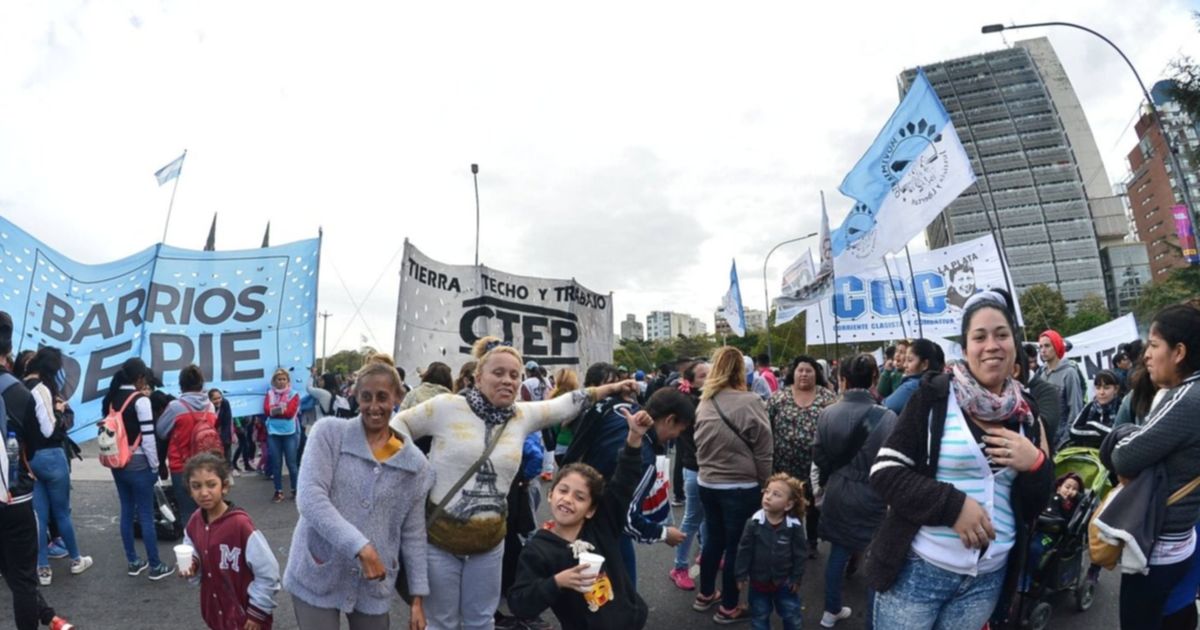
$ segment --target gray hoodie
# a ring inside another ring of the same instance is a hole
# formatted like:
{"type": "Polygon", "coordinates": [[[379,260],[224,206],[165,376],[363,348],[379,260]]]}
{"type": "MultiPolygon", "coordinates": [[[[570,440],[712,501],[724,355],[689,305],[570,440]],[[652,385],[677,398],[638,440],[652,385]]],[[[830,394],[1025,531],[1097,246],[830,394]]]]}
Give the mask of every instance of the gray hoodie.
{"type": "Polygon", "coordinates": [[[155,424],[156,433],[160,440],[168,440],[169,436],[175,425],[175,420],[179,414],[191,411],[201,411],[207,407],[211,407],[211,403],[206,393],[202,392],[189,392],[183,394],[175,400],[169,403],[155,424]]]}

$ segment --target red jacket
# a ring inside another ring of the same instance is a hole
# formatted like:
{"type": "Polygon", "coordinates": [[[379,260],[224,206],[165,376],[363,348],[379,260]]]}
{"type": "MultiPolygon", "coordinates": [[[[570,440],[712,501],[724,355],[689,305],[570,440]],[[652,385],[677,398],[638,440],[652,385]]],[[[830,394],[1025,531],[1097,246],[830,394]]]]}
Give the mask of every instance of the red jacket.
{"type": "Polygon", "coordinates": [[[204,510],[197,510],[186,525],[184,542],[192,546],[197,560],[196,571],[201,587],[201,615],[208,627],[214,630],[242,630],[248,617],[257,620],[264,630],[271,630],[276,596],[280,588],[280,574],[279,565],[265,538],[244,510],[232,506],[213,523],[206,522],[204,510]]]}
{"type": "MultiPolygon", "coordinates": [[[[169,440],[167,447],[167,458],[169,469],[172,474],[182,473],[188,458],[195,454],[191,452],[193,428],[197,422],[206,422],[216,428],[217,417],[206,395],[202,394],[204,406],[198,409],[186,400],[178,399],[169,404],[168,409],[171,413],[170,422],[161,416],[157,424],[169,440]]],[[[167,411],[162,416],[168,416],[167,411]]]]}

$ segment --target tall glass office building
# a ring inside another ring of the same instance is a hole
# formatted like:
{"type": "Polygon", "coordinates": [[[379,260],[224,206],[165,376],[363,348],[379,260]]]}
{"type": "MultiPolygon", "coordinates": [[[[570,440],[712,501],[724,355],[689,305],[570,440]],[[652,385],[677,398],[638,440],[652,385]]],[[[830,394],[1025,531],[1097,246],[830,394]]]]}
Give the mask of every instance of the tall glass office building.
{"type": "MultiPolygon", "coordinates": [[[[1089,293],[1106,298],[1106,284],[1100,256],[1101,246],[1120,243],[1129,229],[1122,202],[1114,195],[1092,134],[1074,90],[1048,40],[1042,38],[1018,42],[1012,48],[922,66],[950,114],[978,179],[927,228],[926,237],[932,249],[990,234],[996,226],[1018,294],[1034,284],[1045,284],[1060,291],[1071,308],[1089,293]]],[[[916,77],[916,67],[903,72],[899,78],[902,94],[916,77]]]]}

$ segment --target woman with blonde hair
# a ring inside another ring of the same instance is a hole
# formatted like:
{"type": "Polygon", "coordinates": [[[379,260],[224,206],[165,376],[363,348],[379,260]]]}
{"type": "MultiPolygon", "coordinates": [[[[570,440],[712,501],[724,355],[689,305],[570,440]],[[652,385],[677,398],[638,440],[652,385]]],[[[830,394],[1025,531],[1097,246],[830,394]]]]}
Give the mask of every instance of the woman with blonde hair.
{"type": "Polygon", "coordinates": [[[279,503],[284,500],[282,481],[282,468],[285,461],[291,481],[292,499],[297,496],[298,470],[298,453],[301,429],[299,420],[300,396],[292,391],[290,374],[287,369],[281,367],[274,371],[271,382],[271,386],[264,399],[263,409],[267,417],[266,423],[269,458],[269,467],[274,484],[273,503],[279,503]]]}
{"type": "Polygon", "coordinates": [[[573,420],[589,403],[618,393],[635,391],[636,382],[628,381],[568,392],[548,401],[517,402],[524,364],[520,351],[492,336],[476,340],[472,354],[478,359],[474,385],[455,396],[439,396],[395,415],[390,426],[414,439],[432,435],[431,459],[437,477],[427,500],[429,553],[428,566],[430,593],[424,604],[430,629],[492,628],[500,594],[503,542],[506,532],[508,490],[518,470],[524,442],[529,434],[573,420]]]}
{"type": "Polygon", "coordinates": [[[748,618],[747,610],[738,607],[739,593],[733,569],[737,564],[737,548],[744,525],[757,509],[761,500],[760,489],[772,473],[773,455],[773,438],[765,407],[758,395],[747,391],[747,375],[741,352],[734,347],[724,346],[714,352],[709,373],[704,382],[695,425],[700,500],[704,508],[707,529],[703,544],[700,566],[700,591],[692,605],[696,611],[705,611],[719,603],[713,620],[724,625],[748,618]],[[722,591],[715,588],[716,574],[723,558],[726,569],[722,573],[722,591]]]}
{"type": "MultiPolygon", "coordinates": [[[[569,368],[560,368],[553,374],[554,388],[551,393],[551,399],[567,392],[573,391],[579,388],[579,381],[577,372],[569,368]]],[[[570,425],[564,424],[557,429],[555,440],[554,455],[554,463],[558,466],[566,453],[573,438],[573,430],[570,425]]]]}

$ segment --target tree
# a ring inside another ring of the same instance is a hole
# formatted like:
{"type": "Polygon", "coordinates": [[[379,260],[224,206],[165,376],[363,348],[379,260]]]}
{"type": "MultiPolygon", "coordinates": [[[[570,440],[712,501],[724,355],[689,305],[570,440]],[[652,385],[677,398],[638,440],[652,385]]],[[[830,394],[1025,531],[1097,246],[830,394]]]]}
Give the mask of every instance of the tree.
{"type": "MultiPolygon", "coordinates": [[[[781,325],[773,325],[770,331],[771,355],[772,364],[776,366],[786,366],[796,355],[807,353],[806,332],[806,317],[797,317],[781,325]]],[[[758,340],[752,348],[752,356],[767,353],[767,332],[763,331],[758,340]]],[[[770,317],[774,318],[774,312],[770,317]]]]}
{"type": "Polygon", "coordinates": [[[653,355],[655,367],[662,364],[673,364],[677,356],[671,347],[665,345],[657,347],[653,355]]]}
{"type": "Polygon", "coordinates": [[[1076,312],[1064,325],[1060,333],[1067,337],[1099,326],[1112,319],[1111,314],[1104,299],[1095,294],[1087,294],[1076,306],[1076,312]]]}
{"type": "Polygon", "coordinates": [[[696,335],[698,336],[688,337],[680,336],[672,340],[671,345],[676,356],[689,358],[706,357],[710,356],[716,345],[714,338],[706,335],[696,335]]]}
{"type": "Polygon", "coordinates": [[[1061,330],[1068,321],[1066,302],[1058,291],[1043,284],[1038,284],[1028,288],[1019,298],[1020,307],[1027,331],[1026,337],[1035,336],[1046,329],[1061,330]]]}
{"type": "Polygon", "coordinates": [[[326,371],[331,373],[347,375],[351,374],[360,369],[368,355],[377,352],[372,348],[365,346],[358,350],[343,350],[329,356],[326,361],[326,371]]]}
{"type": "Polygon", "coordinates": [[[1158,311],[1167,306],[1190,301],[1200,294],[1200,267],[1195,266],[1173,269],[1166,277],[1156,281],[1144,288],[1134,308],[1134,312],[1137,319],[1142,322],[1149,322],[1158,311]]]}
{"type": "MultiPolygon", "coordinates": [[[[1180,104],[1181,108],[1191,116],[1193,120],[1200,120],[1200,65],[1188,56],[1182,56],[1171,63],[1171,67],[1175,84],[1169,91],[1169,96],[1180,104]]],[[[1194,12],[1193,17],[1200,27],[1200,12],[1194,12]]]]}

